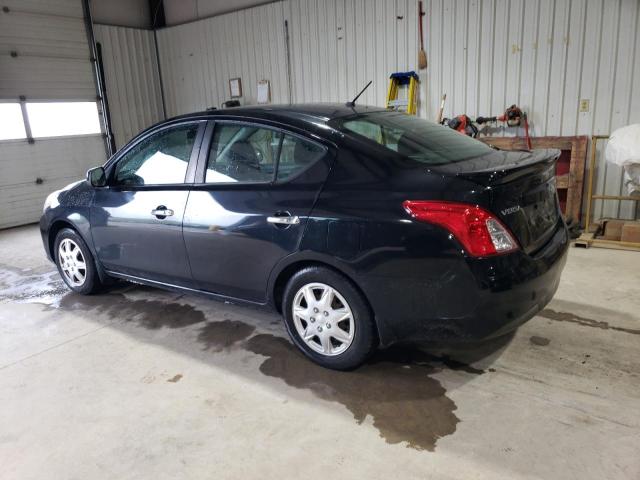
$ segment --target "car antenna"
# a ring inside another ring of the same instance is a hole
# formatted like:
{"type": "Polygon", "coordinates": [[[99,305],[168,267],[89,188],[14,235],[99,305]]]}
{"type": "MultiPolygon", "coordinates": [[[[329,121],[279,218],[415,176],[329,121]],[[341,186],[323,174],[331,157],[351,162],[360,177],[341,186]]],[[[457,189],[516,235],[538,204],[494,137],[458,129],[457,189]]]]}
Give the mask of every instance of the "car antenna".
{"type": "Polygon", "coordinates": [[[358,94],[351,102],[348,102],[347,101],[346,106],[351,108],[355,107],[355,103],[358,98],[363,94],[368,87],[372,84],[372,80],[370,80],[367,84],[358,94]]]}

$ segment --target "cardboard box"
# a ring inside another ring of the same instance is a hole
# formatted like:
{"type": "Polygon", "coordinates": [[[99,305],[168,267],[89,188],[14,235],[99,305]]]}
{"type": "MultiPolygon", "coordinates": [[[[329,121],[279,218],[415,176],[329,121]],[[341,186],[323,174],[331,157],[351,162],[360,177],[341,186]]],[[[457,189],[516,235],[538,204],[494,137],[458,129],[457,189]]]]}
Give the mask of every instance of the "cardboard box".
{"type": "Polygon", "coordinates": [[[637,222],[627,222],[623,225],[622,229],[621,240],[625,242],[629,242],[640,243],[640,222],[637,222]]]}
{"type": "Polygon", "coordinates": [[[624,220],[611,219],[605,221],[604,228],[604,234],[602,238],[608,240],[614,240],[618,241],[621,240],[623,225],[628,222],[624,220]]]}

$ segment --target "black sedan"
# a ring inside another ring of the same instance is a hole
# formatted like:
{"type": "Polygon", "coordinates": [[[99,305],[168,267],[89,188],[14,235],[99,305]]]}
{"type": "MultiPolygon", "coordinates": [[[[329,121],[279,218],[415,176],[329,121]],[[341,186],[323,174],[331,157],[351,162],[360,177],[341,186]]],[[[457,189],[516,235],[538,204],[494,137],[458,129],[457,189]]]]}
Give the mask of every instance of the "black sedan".
{"type": "Polygon", "coordinates": [[[549,302],[556,290],[566,258],[568,235],[558,204],[555,182],[556,149],[505,153],[446,128],[406,114],[377,108],[337,104],[247,107],[191,114],[167,120],[141,133],[102,166],[89,171],[85,180],[49,195],[40,224],[45,251],[70,289],[90,295],[117,278],[159,287],[202,294],[227,301],[269,306],[281,312],[291,340],[312,360],[331,369],[349,369],[360,365],[376,348],[404,340],[463,341],[501,335],[531,318],[549,302]]]}

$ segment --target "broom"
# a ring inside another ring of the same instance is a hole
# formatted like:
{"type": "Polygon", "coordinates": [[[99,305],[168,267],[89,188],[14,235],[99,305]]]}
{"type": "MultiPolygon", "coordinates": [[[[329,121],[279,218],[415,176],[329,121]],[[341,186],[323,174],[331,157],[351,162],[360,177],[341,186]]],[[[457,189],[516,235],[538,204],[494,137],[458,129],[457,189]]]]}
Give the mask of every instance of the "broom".
{"type": "Polygon", "coordinates": [[[422,1],[419,1],[419,27],[420,45],[420,49],[418,53],[418,66],[420,70],[427,69],[427,57],[426,52],[424,49],[423,28],[423,24],[422,19],[425,14],[422,7],[422,1]]]}

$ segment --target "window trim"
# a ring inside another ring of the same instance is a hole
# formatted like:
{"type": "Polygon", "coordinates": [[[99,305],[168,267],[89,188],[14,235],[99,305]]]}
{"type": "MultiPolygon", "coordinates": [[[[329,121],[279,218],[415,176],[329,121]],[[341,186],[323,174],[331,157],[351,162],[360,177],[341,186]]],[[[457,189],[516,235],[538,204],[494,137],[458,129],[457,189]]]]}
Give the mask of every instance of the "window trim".
{"type": "Polygon", "coordinates": [[[207,126],[201,146],[195,174],[194,186],[203,187],[224,188],[238,186],[279,186],[292,182],[329,155],[331,150],[325,145],[317,141],[287,129],[261,122],[248,119],[242,119],[238,120],[223,118],[221,119],[212,119],[207,122],[207,126]],[[273,130],[282,134],[278,150],[278,155],[272,181],[252,182],[206,182],[206,170],[208,163],[211,145],[216,124],[224,125],[229,124],[256,126],[262,128],[273,130]],[[277,175],[279,167],[280,158],[285,134],[311,143],[324,150],[324,154],[315,161],[311,163],[293,175],[282,180],[277,180],[277,175]]]}
{"type": "Polygon", "coordinates": [[[136,137],[107,161],[104,167],[106,171],[107,181],[106,188],[122,191],[152,190],[173,189],[187,187],[194,183],[194,178],[196,166],[207,122],[201,118],[194,120],[184,120],[158,126],[147,130],[136,137]],[[131,150],[151,136],[166,130],[186,125],[196,125],[198,127],[187,166],[187,168],[183,182],[177,183],[134,185],[119,185],[113,183],[115,173],[117,166],[131,150]]]}

